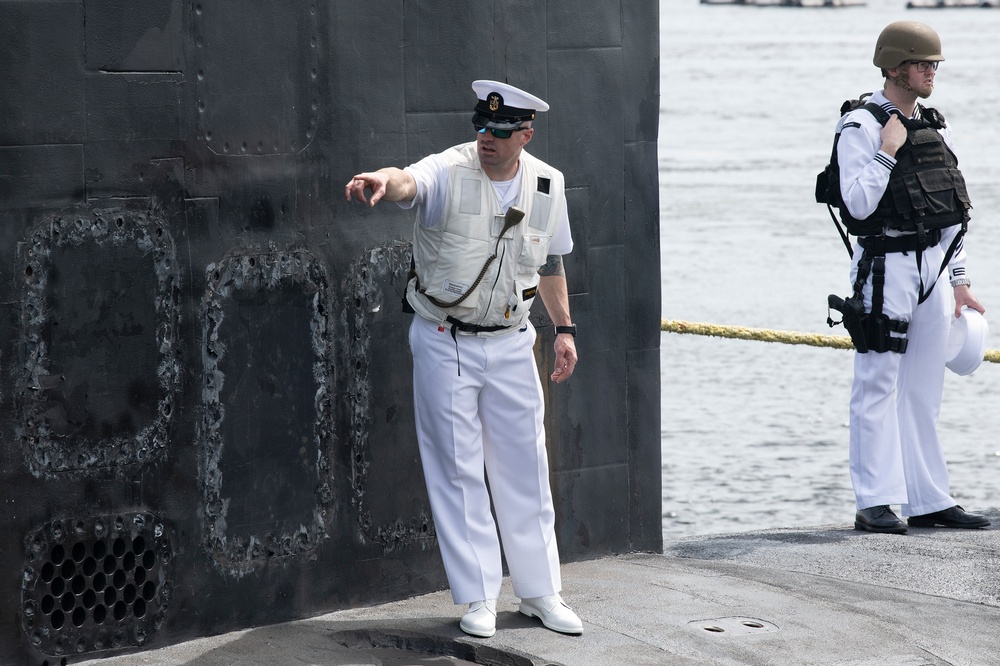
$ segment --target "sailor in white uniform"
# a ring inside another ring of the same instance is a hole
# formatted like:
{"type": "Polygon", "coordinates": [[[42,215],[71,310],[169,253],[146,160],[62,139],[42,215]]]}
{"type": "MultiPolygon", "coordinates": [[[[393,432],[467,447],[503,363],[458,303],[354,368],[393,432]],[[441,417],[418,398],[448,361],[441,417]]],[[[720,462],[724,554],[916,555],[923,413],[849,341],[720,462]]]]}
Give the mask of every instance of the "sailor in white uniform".
{"type": "Polygon", "coordinates": [[[391,167],[356,175],[345,187],[345,196],[373,205],[382,199],[417,209],[413,241],[414,272],[405,299],[415,312],[410,331],[417,438],[440,549],[455,604],[470,604],[459,625],[469,635],[492,637],[496,626],[496,603],[502,583],[501,540],[519,610],[559,633],[581,634],[582,622],[560,597],[561,581],[545,440],[542,389],[532,349],[537,335],[528,318],[537,293],[556,327],[554,382],[561,383],[571,377],[578,359],[561,256],[573,250],[562,173],[523,150],[533,135],[532,120],[549,105],[533,95],[501,82],[483,80],[472,83],[479,99],[472,118],[477,139],[425,158],[403,170],[391,167]]]}
{"type": "Polygon", "coordinates": [[[873,234],[858,236],[851,276],[871,321],[873,313],[886,315],[879,333],[868,327],[868,352],[855,354],[854,377],[850,406],[850,473],[856,497],[856,528],[863,531],[905,533],[908,526],[976,528],[991,524],[985,517],[965,512],[950,495],[947,465],[936,430],[941,401],[951,317],[958,317],[964,307],[985,311],[970,289],[963,240],[969,205],[964,183],[951,149],[950,131],[940,114],[917,103],[931,94],[938,65],[943,59],[939,37],[929,26],[907,20],[888,25],[879,36],[873,61],[886,78],[884,88],[867,99],[873,110],[861,107],[843,116],[837,128],[841,196],[848,215],[858,221],[874,221],[873,234]],[[899,504],[908,525],[890,509],[899,504]],[[883,275],[884,287],[872,288],[883,275]]]}

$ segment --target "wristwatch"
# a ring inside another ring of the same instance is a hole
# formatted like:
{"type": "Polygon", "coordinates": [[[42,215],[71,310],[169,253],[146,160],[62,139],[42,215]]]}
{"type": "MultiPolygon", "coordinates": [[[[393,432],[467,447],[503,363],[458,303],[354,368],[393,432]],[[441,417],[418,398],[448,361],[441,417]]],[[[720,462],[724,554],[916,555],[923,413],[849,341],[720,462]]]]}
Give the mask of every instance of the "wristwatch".
{"type": "Polygon", "coordinates": [[[574,324],[564,326],[555,326],[555,335],[566,333],[572,335],[575,339],[577,332],[577,326],[574,324]]]}

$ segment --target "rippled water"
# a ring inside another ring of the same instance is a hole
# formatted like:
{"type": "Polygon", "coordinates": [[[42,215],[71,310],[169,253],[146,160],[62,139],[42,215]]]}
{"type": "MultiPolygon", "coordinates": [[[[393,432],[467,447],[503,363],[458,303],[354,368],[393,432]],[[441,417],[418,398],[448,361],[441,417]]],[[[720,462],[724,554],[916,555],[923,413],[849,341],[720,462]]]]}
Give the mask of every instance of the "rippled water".
{"type": "MultiPolygon", "coordinates": [[[[882,80],[870,57],[880,29],[894,20],[918,20],[934,26],[942,37],[944,57],[929,104],[943,112],[953,126],[960,162],[975,206],[967,244],[973,289],[993,322],[988,348],[1000,348],[1000,159],[1000,133],[994,119],[1000,98],[996,68],[1000,52],[1000,9],[905,9],[905,0],[870,0],[866,6],[828,9],[703,5],[696,0],[661,1],[661,114],[659,148],[663,318],[827,334],[826,295],[847,295],[849,258],[825,208],[813,202],[814,178],[827,160],[841,101],[881,86],[882,80]]],[[[662,342],[663,539],[776,527],[850,523],[855,504],[848,474],[848,404],[852,369],[849,351],[663,333],[662,342]]],[[[1000,509],[1000,366],[987,363],[968,378],[948,374],[939,429],[949,462],[953,495],[974,510],[1000,509]]]]}

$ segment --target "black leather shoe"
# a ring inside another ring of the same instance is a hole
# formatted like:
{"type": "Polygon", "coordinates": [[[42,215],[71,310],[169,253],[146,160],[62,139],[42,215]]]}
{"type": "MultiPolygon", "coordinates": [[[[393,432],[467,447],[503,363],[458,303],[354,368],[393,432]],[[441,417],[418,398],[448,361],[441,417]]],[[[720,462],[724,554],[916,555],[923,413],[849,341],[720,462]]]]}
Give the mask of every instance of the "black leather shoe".
{"type": "Polygon", "coordinates": [[[935,527],[939,526],[953,528],[964,528],[969,529],[986,527],[991,525],[991,521],[982,515],[967,513],[961,506],[957,505],[944,510],[918,516],[912,516],[908,518],[908,525],[916,527],[935,527]]]}
{"type": "Polygon", "coordinates": [[[907,532],[907,526],[893,512],[888,505],[878,505],[857,511],[855,521],[855,529],[869,532],[903,534],[907,532]]]}

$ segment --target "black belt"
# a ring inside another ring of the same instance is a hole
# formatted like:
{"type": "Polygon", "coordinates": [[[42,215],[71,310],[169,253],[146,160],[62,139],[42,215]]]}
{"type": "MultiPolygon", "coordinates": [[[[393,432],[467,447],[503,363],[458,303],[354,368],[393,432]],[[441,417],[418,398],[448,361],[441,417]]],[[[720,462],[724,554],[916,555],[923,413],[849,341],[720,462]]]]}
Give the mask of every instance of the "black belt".
{"type": "Polygon", "coordinates": [[[452,325],[451,334],[456,346],[456,359],[458,367],[458,375],[461,376],[460,358],[458,354],[457,331],[469,333],[492,332],[510,328],[509,326],[500,325],[486,326],[480,326],[463,322],[449,315],[445,320],[452,325]]]}
{"type": "Polygon", "coordinates": [[[941,239],[941,229],[934,229],[925,234],[924,241],[920,241],[917,234],[911,234],[899,236],[864,236],[858,238],[859,244],[874,255],[882,255],[895,252],[902,252],[921,251],[937,245],[941,239]]]}
{"type": "Polygon", "coordinates": [[[467,333],[493,332],[509,328],[509,326],[499,325],[487,326],[483,326],[465,323],[451,316],[447,316],[446,321],[452,325],[453,335],[455,330],[461,331],[467,333]]]}

